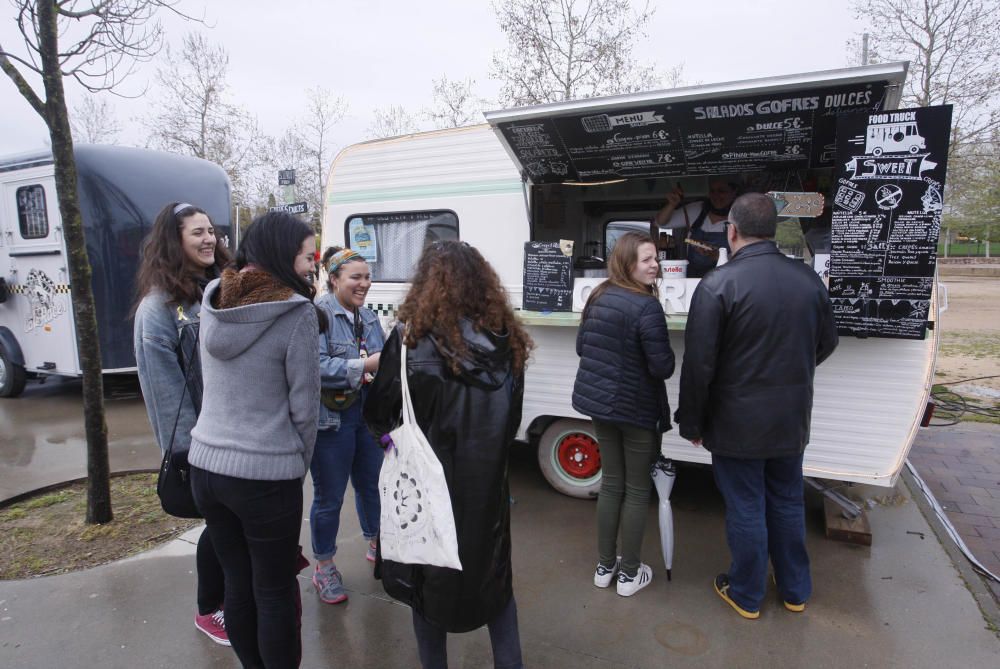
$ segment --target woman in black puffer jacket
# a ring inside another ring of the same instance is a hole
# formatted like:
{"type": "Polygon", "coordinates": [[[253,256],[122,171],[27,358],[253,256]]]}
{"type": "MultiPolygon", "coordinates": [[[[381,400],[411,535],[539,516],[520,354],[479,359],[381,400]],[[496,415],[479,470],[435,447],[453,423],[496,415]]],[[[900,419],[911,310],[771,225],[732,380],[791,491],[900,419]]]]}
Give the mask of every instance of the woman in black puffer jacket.
{"type": "Polygon", "coordinates": [[[617,594],[628,597],[651,582],[652,569],[639,560],[650,488],[650,467],[660,452],[661,435],[671,428],[664,380],[674,372],[674,357],[655,281],[661,276],[654,242],[648,235],[631,232],[619,237],[608,262],[609,279],[594,290],[584,309],[575,349],[581,359],[573,394],[573,409],[592,418],[601,452],[602,482],[598,500],[598,539],[599,561],[594,578],[595,587],[607,588],[617,576],[617,594]],[[617,544],[619,529],[622,536],[620,559],[617,544]]]}

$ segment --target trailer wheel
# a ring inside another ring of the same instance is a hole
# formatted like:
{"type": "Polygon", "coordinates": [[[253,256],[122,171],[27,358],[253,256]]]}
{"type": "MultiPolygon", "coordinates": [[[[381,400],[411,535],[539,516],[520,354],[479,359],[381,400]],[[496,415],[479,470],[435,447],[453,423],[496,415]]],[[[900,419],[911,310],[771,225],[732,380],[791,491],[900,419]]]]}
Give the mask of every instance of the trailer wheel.
{"type": "Polygon", "coordinates": [[[0,397],[9,398],[18,396],[23,392],[26,382],[26,372],[23,366],[16,363],[12,362],[4,352],[0,349],[0,397]]]}
{"type": "Polygon", "coordinates": [[[558,491],[569,496],[586,499],[596,497],[600,488],[601,474],[601,464],[599,448],[593,425],[590,421],[574,419],[560,419],[552,423],[542,434],[538,443],[538,460],[541,471],[549,484],[558,491]]]}

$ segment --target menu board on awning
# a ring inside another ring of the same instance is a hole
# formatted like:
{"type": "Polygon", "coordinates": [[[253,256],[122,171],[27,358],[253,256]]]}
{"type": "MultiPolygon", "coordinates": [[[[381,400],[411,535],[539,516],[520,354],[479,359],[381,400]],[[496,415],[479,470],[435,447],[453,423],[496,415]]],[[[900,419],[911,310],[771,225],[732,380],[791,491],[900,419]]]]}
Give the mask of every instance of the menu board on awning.
{"type": "Polygon", "coordinates": [[[612,113],[585,113],[496,123],[513,154],[533,183],[588,182],[625,178],[710,174],[771,169],[791,169],[832,166],[837,116],[848,112],[880,110],[888,90],[884,81],[798,89],[767,94],[738,95],[680,102],[663,102],[616,108],[612,113]]]}
{"type": "Polygon", "coordinates": [[[838,122],[837,156],[839,160],[832,218],[832,249],[829,287],[839,331],[847,335],[916,339],[925,337],[936,265],[951,124],[952,107],[950,105],[844,116],[838,122]]]}

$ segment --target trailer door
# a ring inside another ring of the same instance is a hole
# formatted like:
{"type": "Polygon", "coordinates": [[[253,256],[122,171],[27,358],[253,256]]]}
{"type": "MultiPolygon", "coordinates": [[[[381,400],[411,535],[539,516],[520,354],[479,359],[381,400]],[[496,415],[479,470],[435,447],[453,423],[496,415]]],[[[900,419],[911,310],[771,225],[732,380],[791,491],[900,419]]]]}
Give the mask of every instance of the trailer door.
{"type": "Polygon", "coordinates": [[[8,267],[5,277],[10,287],[10,296],[6,303],[0,304],[0,325],[9,329],[21,347],[27,371],[76,375],[79,369],[71,307],[68,273],[61,222],[53,176],[42,173],[37,176],[27,176],[3,183],[0,193],[3,222],[4,254],[8,267]]]}

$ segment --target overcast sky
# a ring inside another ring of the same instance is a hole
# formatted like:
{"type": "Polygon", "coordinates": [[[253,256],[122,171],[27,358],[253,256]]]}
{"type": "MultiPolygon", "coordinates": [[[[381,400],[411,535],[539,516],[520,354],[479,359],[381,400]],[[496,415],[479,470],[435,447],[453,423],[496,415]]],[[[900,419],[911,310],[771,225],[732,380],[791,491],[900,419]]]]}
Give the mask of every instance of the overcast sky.
{"type": "MultiPolygon", "coordinates": [[[[185,0],[180,7],[190,14],[206,17],[207,27],[161,13],[168,43],[179,45],[185,32],[202,30],[211,42],[224,45],[230,56],[229,82],[234,100],[257,115],[267,133],[278,136],[300,115],[305,89],[320,84],[349,101],[348,115],[334,130],[334,145],[338,149],[364,139],[373,108],[401,105],[416,114],[431,104],[432,80],[446,74],[451,79],[475,78],[481,96],[495,97],[500,83],[488,79],[492,53],[506,45],[488,0],[185,0]]],[[[710,83],[846,67],[846,41],[860,29],[846,0],[819,3],[802,0],[702,0],[695,2],[659,0],[647,38],[636,46],[637,60],[654,63],[664,71],[682,61],[688,83],[710,83]]],[[[46,146],[46,128],[6,76],[0,76],[0,155],[46,146]]],[[[108,95],[124,128],[122,143],[141,144],[141,127],[135,119],[148,112],[148,99],[126,100],[108,95]]],[[[20,39],[9,2],[0,3],[0,43],[13,52],[20,39]]],[[[143,65],[122,90],[135,95],[152,83],[155,62],[143,65]]],[[[68,81],[67,95],[72,109],[85,93],[68,81]]]]}

